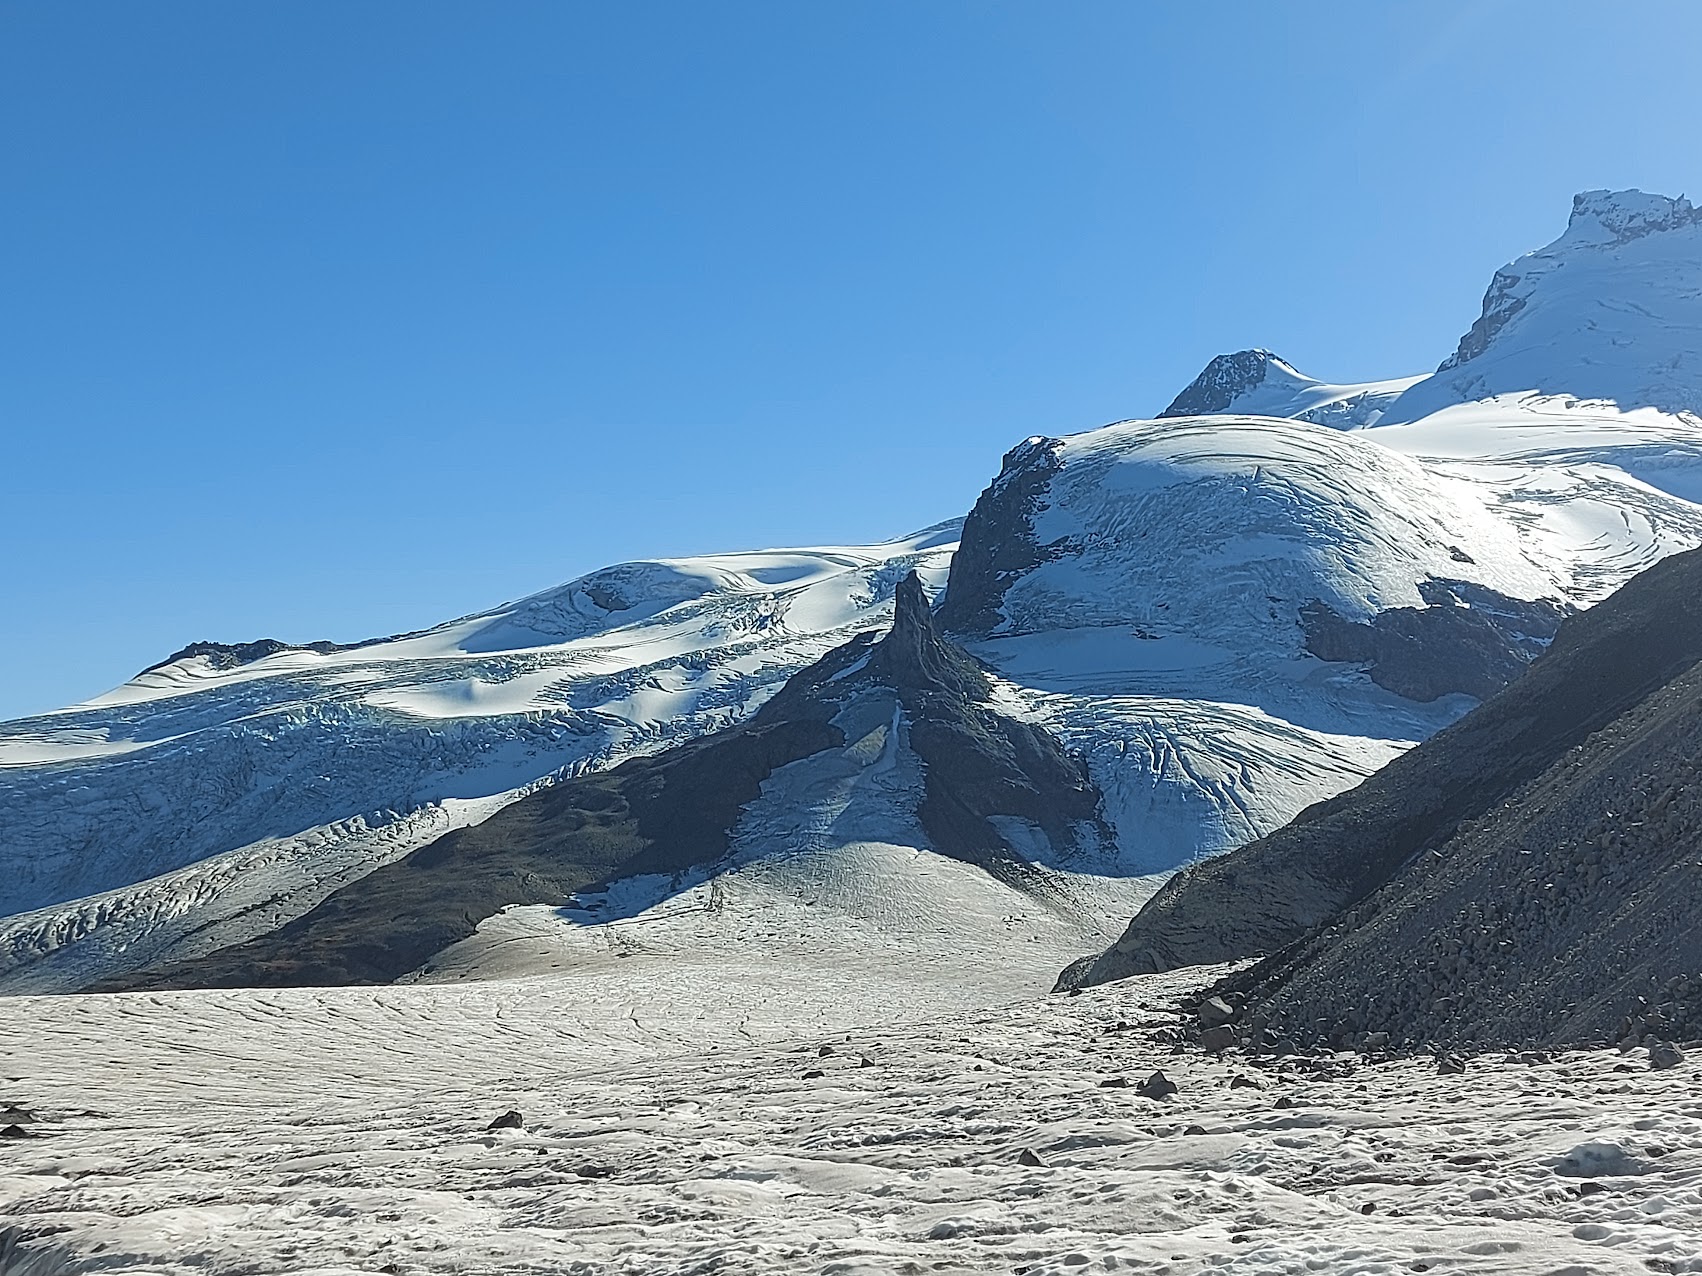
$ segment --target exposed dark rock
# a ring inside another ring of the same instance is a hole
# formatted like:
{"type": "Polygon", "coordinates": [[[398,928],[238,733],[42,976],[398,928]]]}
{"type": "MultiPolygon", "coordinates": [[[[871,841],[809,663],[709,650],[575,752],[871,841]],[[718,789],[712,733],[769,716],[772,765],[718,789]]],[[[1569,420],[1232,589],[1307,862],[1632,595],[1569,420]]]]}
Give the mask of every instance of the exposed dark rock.
{"type": "Polygon", "coordinates": [[[1137,1087],[1137,1093],[1144,1097],[1156,1099],[1166,1098],[1177,1093],[1180,1088],[1161,1071],[1156,1071],[1137,1087]]]}
{"type": "Polygon", "coordinates": [[[1201,1003],[1197,1011],[1198,1018],[1203,1027],[1210,1028],[1230,1023],[1236,1016],[1235,1008],[1219,996],[1211,996],[1201,1003]]]}
{"type": "Polygon", "coordinates": [[[1076,984],[1174,965],[1271,954],[1218,989],[1243,999],[1245,1016],[1301,1043],[1323,1044],[1324,1030],[1387,1033],[1393,1047],[1576,1044],[1702,1035],[1702,928],[1694,923],[1702,869],[1695,852],[1702,816],[1702,550],[1657,563],[1593,609],[1566,619],[1548,652],[1511,686],[1349,792],[1309,809],[1278,833],[1179,875],[1146,907],[1113,949],[1065,973],[1076,984]]]}
{"type": "Polygon", "coordinates": [[[1178,395],[1158,417],[1163,418],[1223,413],[1235,400],[1264,382],[1275,355],[1264,349],[1250,349],[1214,357],[1194,381],[1178,395]]]}
{"type": "Polygon", "coordinates": [[[1633,1151],[1616,1142],[1601,1141],[1581,1143],[1552,1161],[1554,1171],[1558,1176],[1581,1178],[1636,1176],[1646,1173],[1648,1167],[1633,1151]]]}
{"type": "Polygon", "coordinates": [[[487,1133],[506,1129],[518,1129],[523,1128],[524,1123],[522,1115],[518,1110],[508,1110],[491,1121],[486,1127],[487,1133]]]}
{"type": "Polygon", "coordinates": [[[1008,586],[1032,569],[1063,554],[1065,546],[1041,546],[1036,541],[1032,517],[1042,508],[1051,479],[1062,469],[1062,440],[1035,436],[1005,454],[999,476],[983,491],[965,521],[958,549],[952,559],[945,599],[936,618],[946,631],[967,636],[987,636],[1003,622],[1002,603],[1008,586]]]}
{"type": "Polygon", "coordinates": [[[1522,278],[1504,267],[1496,272],[1484,297],[1480,316],[1462,337],[1455,352],[1439,365],[1438,372],[1444,372],[1460,366],[1482,355],[1511,319],[1526,307],[1527,298],[1514,294],[1522,278]]]}
{"type": "Polygon", "coordinates": [[[1454,692],[1485,699],[1512,682],[1551,642],[1567,612],[1551,600],[1523,601],[1466,581],[1429,580],[1421,590],[1427,606],[1386,609],[1367,622],[1350,621],[1316,599],[1301,606],[1300,614],[1307,651],[1322,660],[1367,663],[1369,676],[1377,685],[1409,699],[1425,703],[1454,692]]]}
{"type": "Polygon", "coordinates": [[[191,643],[141,672],[145,674],[180,660],[198,656],[206,657],[212,667],[219,670],[229,670],[287,651],[311,651],[320,654],[328,654],[353,648],[365,644],[338,644],[326,641],[295,644],[265,638],[249,642],[232,644],[208,641],[191,643]]]}
{"type": "Polygon", "coordinates": [[[872,650],[868,668],[901,693],[929,695],[939,693],[972,701],[984,701],[990,696],[991,684],[978,663],[958,646],[943,639],[936,628],[924,589],[916,573],[912,572],[896,587],[894,627],[872,650]]]}
{"type": "Polygon", "coordinates": [[[1025,1148],[1020,1151],[1017,1159],[1019,1165],[1032,1168],[1046,1168],[1046,1162],[1030,1149],[1025,1148]]]}
{"type": "Polygon", "coordinates": [[[1235,1031],[1227,1025],[1219,1025],[1206,1028],[1200,1033],[1199,1042],[1201,1048],[1212,1053],[1220,1053],[1234,1046],[1236,1042],[1235,1031]]]}
{"type": "Polygon", "coordinates": [[[1683,1063],[1685,1058],[1684,1052],[1672,1041],[1660,1041],[1649,1046],[1649,1067],[1654,1070],[1663,1070],[1676,1067],[1683,1063]]]}
{"type": "Polygon", "coordinates": [[[1074,852],[1081,828],[1107,845],[1113,836],[1101,817],[1102,796],[1088,778],[1083,761],[1070,755],[1055,736],[1038,726],[1011,718],[982,705],[991,684],[971,656],[942,636],[927,606],[920,582],[913,573],[900,587],[894,628],[870,656],[869,669],[896,689],[908,715],[910,745],[924,764],[925,796],[918,815],[936,851],[979,866],[1017,887],[1037,885],[1037,874],[1027,859],[992,823],[993,818],[1012,817],[1038,828],[1057,853],[1074,852]]]}

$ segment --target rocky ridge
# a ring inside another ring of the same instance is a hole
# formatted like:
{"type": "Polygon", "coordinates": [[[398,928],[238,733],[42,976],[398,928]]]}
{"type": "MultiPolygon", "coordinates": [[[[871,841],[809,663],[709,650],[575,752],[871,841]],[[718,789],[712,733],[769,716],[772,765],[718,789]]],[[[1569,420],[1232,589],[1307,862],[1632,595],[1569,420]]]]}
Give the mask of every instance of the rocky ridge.
{"type": "Polygon", "coordinates": [[[1659,562],[1595,608],[1565,620],[1550,649],[1507,689],[1353,790],[1303,813],[1279,833],[1178,875],[1152,900],[1109,951],[1066,970],[1061,985],[1078,986],[1181,965],[1267,956],[1220,987],[1238,1007],[1239,1039],[1251,1044],[1461,1046],[1629,1041],[1702,1028],[1702,938],[1691,923],[1702,870],[1693,850],[1702,822],[1697,760],[1702,750],[1702,551],[1659,562]]]}

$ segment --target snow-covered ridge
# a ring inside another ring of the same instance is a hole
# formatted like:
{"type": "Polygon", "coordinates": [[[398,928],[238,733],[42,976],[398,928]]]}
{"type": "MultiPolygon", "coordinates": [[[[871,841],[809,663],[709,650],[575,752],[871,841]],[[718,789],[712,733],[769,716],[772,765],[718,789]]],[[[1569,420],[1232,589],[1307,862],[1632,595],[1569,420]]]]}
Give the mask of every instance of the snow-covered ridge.
{"type": "Polygon", "coordinates": [[[1159,418],[1223,414],[1284,417],[1304,420],[1341,429],[1359,429],[1376,424],[1386,407],[1421,377],[1411,377],[1353,384],[1332,384],[1312,379],[1269,350],[1253,349],[1215,357],[1195,380],[1160,414],[1159,418]]]}

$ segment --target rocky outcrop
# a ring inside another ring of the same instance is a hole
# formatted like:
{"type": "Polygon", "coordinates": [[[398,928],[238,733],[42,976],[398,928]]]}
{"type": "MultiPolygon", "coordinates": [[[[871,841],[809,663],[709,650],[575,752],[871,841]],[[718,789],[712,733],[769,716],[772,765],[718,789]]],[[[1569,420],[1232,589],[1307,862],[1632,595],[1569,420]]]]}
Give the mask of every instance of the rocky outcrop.
{"type": "Polygon", "coordinates": [[[355,648],[363,644],[340,644],[324,641],[295,644],[267,638],[248,642],[235,644],[205,641],[191,643],[141,672],[138,677],[187,658],[204,657],[213,669],[226,670],[252,663],[283,652],[294,651],[309,651],[324,655],[355,648]]]}
{"type": "Polygon", "coordinates": [[[1471,582],[1431,580],[1419,586],[1426,606],[1392,608],[1376,614],[1369,622],[1350,621],[1319,600],[1311,600],[1299,609],[1307,652],[1324,661],[1363,663],[1375,684],[1409,699],[1426,703],[1455,692],[1486,700],[1511,682],[1547,647],[1567,611],[1553,600],[1523,601],[1471,582]]]}
{"type": "Polygon", "coordinates": [[[1144,908],[1113,947],[1066,970],[1060,986],[1076,986],[1184,965],[1268,955],[1234,990],[1269,1025],[1300,1040],[1326,1040],[1381,1030],[1407,1041],[1574,1040],[1613,1035],[1622,1019],[1654,1008],[1648,992],[1702,969],[1702,934],[1694,925],[1693,900],[1702,895],[1702,869],[1693,852],[1702,817],[1691,779],[1702,741],[1702,550],[1662,560],[1597,607],[1564,620],[1549,650],[1505,690],[1352,790],[1307,810],[1277,833],[1180,873],[1144,908]]]}
{"type": "Polygon", "coordinates": [[[999,476],[980,496],[965,521],[958,550],[952,560],[947,590],[937,618],[943,628],[952,633],[967,636],[987,636],[1005,620],[1001,608],[1006,590],[1021,576],[1062,553],[1060,548],[1038,545],[1032,520],[1043,504],[1050,481],[1062,469],[1062,440],[1034,436],[1005,455],[999,476]]]}

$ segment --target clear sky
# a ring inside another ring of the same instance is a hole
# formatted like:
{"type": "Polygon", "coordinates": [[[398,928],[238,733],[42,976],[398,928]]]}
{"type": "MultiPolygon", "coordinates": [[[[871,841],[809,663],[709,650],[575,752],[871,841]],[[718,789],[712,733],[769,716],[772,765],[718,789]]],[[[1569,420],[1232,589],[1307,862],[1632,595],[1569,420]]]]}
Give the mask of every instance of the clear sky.
{"type": "Polygon", "coordinates": [[[1214,353],[1263,344],[1326,380],[1421,373],[1452,351],[1497,265],[1558,235],[1577,189],[1626,186],[1702,197],[1702,120],[1695,87],[1702,9],[1694,0],[1203,3],[1199,0],[503,3],[0,0],[0,718],[95,695],[193,639],[347,640],[430,625],[631,557],[881,539],[964,512],[1017,440],[1158,412],[1214,353]]]}

